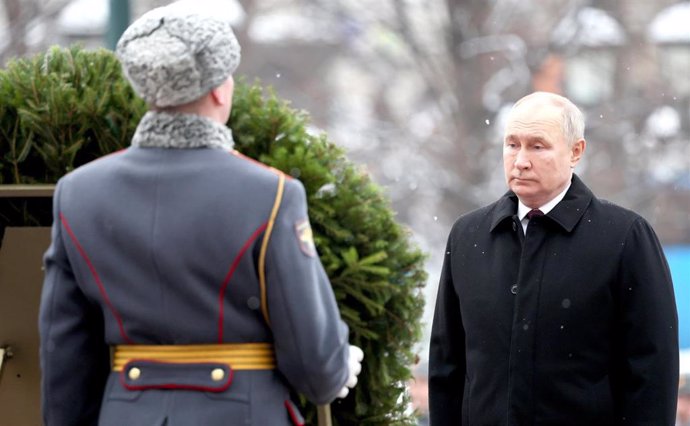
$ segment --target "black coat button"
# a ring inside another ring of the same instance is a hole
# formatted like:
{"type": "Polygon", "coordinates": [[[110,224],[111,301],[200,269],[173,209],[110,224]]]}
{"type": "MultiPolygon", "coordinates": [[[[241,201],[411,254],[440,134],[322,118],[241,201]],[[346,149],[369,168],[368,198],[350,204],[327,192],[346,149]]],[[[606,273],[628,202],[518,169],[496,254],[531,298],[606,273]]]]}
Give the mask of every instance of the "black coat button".
{"type": "Polygon", "coordinates": [[[516,295],[518,291],[518,287],[517,284],[515,284],[511,286],[510,290],[513,295],[516,295]]]}

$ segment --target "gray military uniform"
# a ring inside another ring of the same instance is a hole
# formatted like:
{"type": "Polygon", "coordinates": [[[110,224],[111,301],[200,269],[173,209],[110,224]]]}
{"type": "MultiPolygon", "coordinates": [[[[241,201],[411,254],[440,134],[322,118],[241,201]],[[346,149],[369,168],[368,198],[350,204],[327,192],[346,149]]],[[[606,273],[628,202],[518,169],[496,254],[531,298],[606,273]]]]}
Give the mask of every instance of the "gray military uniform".
{"type": "Polygon", "coordinates": [[[149,112],[139,125],[131,147],[88,164],[61,178],[55,191],[52,243],[45,256],[46,275],[40,309],[42,388],[44,418],[47,425],[170,425],[289,425],[300,419],[288,400],[292,387],[316,403],[331,402],[347,380],[348,330],[340,318],[334,295],[320,261],[305,241],[304,228],[308,226],[305,190],[298,180],[287,179],[266,253],[266,298],[270,327],[262,315],[257,261],[276,194],[280,173],[232,152],[232,135],[227,127],[196,115],[149,112]],[[221,366],[231,380],[223,381],[225,388],[214,387],[206,371],[219,365],[162,365],[141,360],[142,379],[150,370],[157,379],[137,391],[124,372],[112,372],[109,349],[111,345],[227,343],[265,342],[274,344],[277,369],[232,371],[232,365],[221,366]]]}

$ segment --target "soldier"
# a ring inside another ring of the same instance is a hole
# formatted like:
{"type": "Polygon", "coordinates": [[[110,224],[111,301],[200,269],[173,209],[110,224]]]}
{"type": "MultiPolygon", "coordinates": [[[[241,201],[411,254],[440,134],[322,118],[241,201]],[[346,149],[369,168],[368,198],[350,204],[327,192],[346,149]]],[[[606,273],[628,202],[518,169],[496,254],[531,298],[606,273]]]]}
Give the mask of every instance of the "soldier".
{"type": "Polygon", "coordinates": [[[40,317],[43,416],[46,425],[275,425],[302,424],[301,416],[288,396],[293,388],[318,405],[346,396],[361,368],[362,350],[348,344],[348,328],[341,319],[332,289],[313,245],[304,190],[300,182],[233,151],[232,133],[225,125],[230,114],[233,91],[233,72],[240,61],[240,48],[228,22],[172,4],[147,13],[128,28],[117,45],[117,55],[133,88],[152,108],[139,123],[130,148],[92,162],[61,178],[55,192],[52,243],[45,256],[46,275],[41,302],[40,317]]]}

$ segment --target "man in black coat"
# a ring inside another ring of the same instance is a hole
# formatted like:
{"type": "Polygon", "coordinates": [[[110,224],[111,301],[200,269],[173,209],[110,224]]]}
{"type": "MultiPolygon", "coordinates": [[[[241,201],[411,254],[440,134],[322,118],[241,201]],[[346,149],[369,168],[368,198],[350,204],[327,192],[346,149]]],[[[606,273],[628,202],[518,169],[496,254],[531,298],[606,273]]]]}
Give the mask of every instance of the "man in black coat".
{"type": "Polygon", "coordinates": [[[624,425],[673,426],[678,386],[678,355],[677,314],[669,269],[657,237],[648,223],[635,213],[595,197],[572,171],[585,152],[584,119],[578,108],[562,96],[537,91],[515,103],[506,127],[503,149],[505,175],[510,191],[496,202],[460,217],[451,229],[440,281],[431,338],[429,376],[431,425],[494,426],[552,425],[565,426],[624,425]]]}

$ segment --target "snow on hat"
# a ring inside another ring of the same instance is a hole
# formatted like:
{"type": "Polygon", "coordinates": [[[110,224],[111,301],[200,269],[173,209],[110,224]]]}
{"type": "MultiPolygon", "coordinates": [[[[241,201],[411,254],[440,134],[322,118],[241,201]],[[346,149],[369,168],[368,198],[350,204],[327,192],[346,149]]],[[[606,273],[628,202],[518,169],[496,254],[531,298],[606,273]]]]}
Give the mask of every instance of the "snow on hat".
{"type": "Polygon", "coordinates": [[[158,107],[166,107],[180,105],[199,99],[214,88],[220,85],[235,71],[240,61],[240,47],[228,20],[180,6],[183,1],[149,11],[129,26],[117,44],[116,53],[122,65],[124,72],[134,89],[148,104],[158,107]]]}

